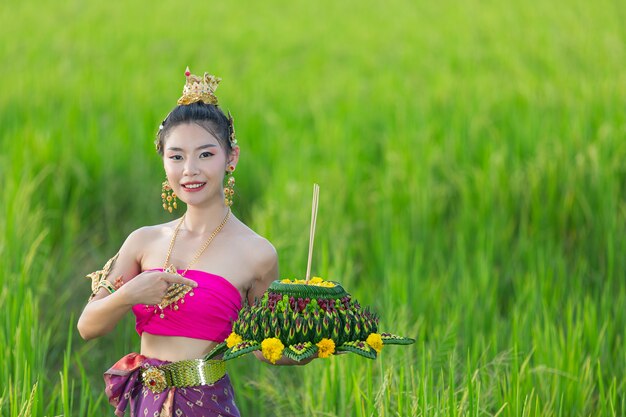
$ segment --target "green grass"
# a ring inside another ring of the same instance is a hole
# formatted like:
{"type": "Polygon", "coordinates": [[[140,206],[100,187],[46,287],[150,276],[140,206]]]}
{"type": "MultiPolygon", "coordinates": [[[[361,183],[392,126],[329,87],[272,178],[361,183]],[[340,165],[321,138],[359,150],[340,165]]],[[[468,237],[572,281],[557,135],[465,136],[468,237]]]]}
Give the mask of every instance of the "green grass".
{"type": "Polygon", "coordinates": [[[84,343],[74,327],[90,290],[84,275],[104,264],[132,229],[169,219],[159,206],[162,169],[152,143],[156,128],[181,93],[184,66],[221,75],[220,102],[234,113],[243,156],[238,167],[235,213],[277,247],[283,277],[305,274],[311,183],[322,185],[313,272],[344,283],[354,296],[382,313],[381,328],[416,338],[415,346],[386,348],[376,362],[351,355],[315,361],[303,368],[272,368],[247,357],[228,363],[240,408],[245,416],[301,415],[322,416],[598,416],[626,414],[625,282],[626,218],[626,30],[626,6],[617,1],[552,1],[334,2],[217,3],[197,2],[65,3],[25,0],[0,13],[0,147],[0,416],[111,415],[103,390],[102,373],[123,354],[140,348],[130,317],[108,337],[84,343]]]}

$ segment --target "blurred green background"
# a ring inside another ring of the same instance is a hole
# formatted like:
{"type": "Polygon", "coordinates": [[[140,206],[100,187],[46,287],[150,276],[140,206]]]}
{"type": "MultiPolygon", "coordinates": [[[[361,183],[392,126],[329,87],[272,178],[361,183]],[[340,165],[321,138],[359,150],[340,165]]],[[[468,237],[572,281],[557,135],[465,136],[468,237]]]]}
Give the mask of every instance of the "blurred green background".
{"type": "Polygon", "coordinates": [[[622,415],[626,412],[625,285],[626,155],[626,4],[616,0],[443,1],[277,2],[62,2],[25,0],[4,5],[0,11],[0,321],[0,415],[5,416],[76,416],[113,415],[103,393],[102,373],[121,356],[140,347],[130,316],[110,336],[84,343],[74,327],[91,289],[84,275],[102,266],[134,228],[172,219],[159,205],[163,168],[153,146],[155,130],[180,95],[186,64],[196,73],[208,71],[224,78],[217,93],[223,107],[233,112],[242,153],[238,171],[234,213],[277,246],[282,277],[301,277],[305,271],[312,182],[322,186],[313,273],[342,282],[363,304],[369,304],[382,315],[380,327],[418,340],[410,347],[387,347],[375,362],[352,355],[315,361],[306,367],[273,368],[247,357],[228,363],[242,416],[383,416],[537,416],[622,415]]]}

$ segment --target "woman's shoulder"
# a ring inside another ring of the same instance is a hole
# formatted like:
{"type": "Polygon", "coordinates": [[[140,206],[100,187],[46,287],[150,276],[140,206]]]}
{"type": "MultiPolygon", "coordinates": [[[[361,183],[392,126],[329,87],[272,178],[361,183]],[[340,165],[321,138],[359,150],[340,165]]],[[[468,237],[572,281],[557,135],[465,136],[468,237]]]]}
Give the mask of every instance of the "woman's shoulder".
{"type": "Polygon", "coordinates": [[[275,248],[269,240],[257,233],[244,223],[239,221],[236,229],[233,234],[233,243],[237,245],[238,251],[245,253],[250,257],[250,260],[257,264],[272,264],[277,262],[277,253],[275,248]]]}
{"type": "Polygon", "coordinates": [[[241,222],[236,232],[237,238],[233,239],[232,244],[236,245],[238,256],[245,265],[251,279],[247,282],[246,289],[246,295],[248,303],[254,303],[255,298],[260,298],[271,283],[279,277],[278,258],[277,251],[270,241],[264,237],[260,235],[241,222]]]}
{"type": "Polygon", "coordinates": [[[134,252],[172,234],[172,231],[175,226],[176,221],[153,225],[143,226],[131,232],[126,239],[123,245],[122,249],[126,248],[134,252]]]}
{"type": "Polygon", "coordinates": [[[176,220],[160,224],[143,226],[131,232],[126,240],[136,241],[141,243],[145,243],[147,241],[152,241],[156,238],[169,234],[175,228],[176,220]]]}

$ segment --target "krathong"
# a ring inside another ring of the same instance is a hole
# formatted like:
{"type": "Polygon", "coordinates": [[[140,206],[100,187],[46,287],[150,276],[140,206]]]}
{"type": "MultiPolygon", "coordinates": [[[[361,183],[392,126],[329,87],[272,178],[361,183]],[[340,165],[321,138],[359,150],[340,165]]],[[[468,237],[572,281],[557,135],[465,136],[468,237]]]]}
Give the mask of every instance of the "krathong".
{"type": "Polygon", "coordinates": [[[306,279],[285,279],[274,281],[260,299],[252,305],[245,305],[240,311],[231,333],[227,340],[216,347],[206,358],[210,358],[223,354],[223,360],[229,360],[260,349],[264,357],[273,364],[283,356],[299,362],[316,355],[321,359],[342,352],[351,352],[374,360],[382,350],[384,345],[406,345],[414,343],[414,339],[403,337],[387,332],[380,332],[378,327],[379,316],[368,307],[361,306],[338,282],[325,280],[319,277],[309,278],[319,188],[315,183],[314,190],[309,256],[306,279]]]}

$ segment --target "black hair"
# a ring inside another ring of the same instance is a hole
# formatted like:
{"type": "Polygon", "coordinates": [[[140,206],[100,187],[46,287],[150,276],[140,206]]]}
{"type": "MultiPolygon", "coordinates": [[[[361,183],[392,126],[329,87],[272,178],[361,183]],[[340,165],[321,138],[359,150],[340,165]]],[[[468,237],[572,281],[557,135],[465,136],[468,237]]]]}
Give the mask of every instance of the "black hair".
{"type": "Polygon", "coordinates": [[[172,128],[184,123],[193,123],[198,125],[206,130],[217,138],[220,144],[228,155],[232,150],[230,138],[234,128],[231,121],[217,105],[209,104],[200,101],[187,105],[179,105],[171,111],[159,127],[155,143],[159,155],[163,156],[163,151],[165,140],[172,128]]]}

